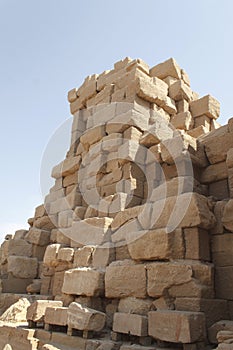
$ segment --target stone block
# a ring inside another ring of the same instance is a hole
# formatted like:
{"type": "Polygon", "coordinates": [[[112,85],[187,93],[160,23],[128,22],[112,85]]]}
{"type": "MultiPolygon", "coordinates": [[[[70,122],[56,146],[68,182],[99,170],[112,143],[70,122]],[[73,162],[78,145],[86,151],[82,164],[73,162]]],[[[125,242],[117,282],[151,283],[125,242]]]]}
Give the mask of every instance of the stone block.
{"type": "Polygon", "coordinates": [[[97,218],[99,217],[92,217],[94,218],[89,218],[79,221],[73,222],[72,229],[72,239],[82,244],[83,245],[99,245],[103,243],[107,236],[109,231],[109,228],[112,222],[112,219],[107,217],[97,218]]]}
{"type": "Polygon", "coordinates": [[[201,182],[205,184],[207,184],[215,182],[222,180],[227,179],[228,175],[227,167],[225,162],[221,162],[216,164],[210,165],[206,168],[204,170],[201,175],[201,182]]]}
{"type": "Polygon", "coordinates": [[[64,247],[66,248],[61,248],[59,249],[57,259],[60,260],[68,262],[72,262],[73,260],[74,253],[74,249],[72,248],[64,247]]]}
{"type": "Polygon", "coordinates": [[[179,80],[175,82],[169,87],[169,95],[173,100],[178,101],[182,100],[184,99],[188,101],[192,101],[193,99],[193,95],[192,91],[189,86],[182,81],[183,80],[179,80]]]}
{"type": "Polygon", "coordinates": [[[232,232],[233,232],[233,222],[232,218],[233,210],[233,199],[230,199],[225,206],[223,213],[222,222],[224,227],[228,230],[232,232]]]}
{"type": "Polygon", "coordinates": [[[141,113],[133,109],[132,109],[128,111],[115,117],[110,121],[106,124],[106,130],[107,134],[117,133],[121,133],[128,129],[129,127],[133,127],[137,128],[141,131],[147,130],[148,128],[148,121],[149,117],[144,116],[143,113],[141,113]]]}
{"type": "Polygon", "coordinates": [[[63,228],[69,227],[71,225],[73,216],[73,210],[64,210],[66,211],[62,211],[58,213],[58,227],[63,228]]]}
{"type": "Polygon", "coordinates": [[[23,294],[27,293],[26,290],[27,286],[32,283],[33,279],[31,278],[17,278],[9,274],[7,279],[2,279],[1,284],[1,292],[4,293],[18,293],[23,294]]]}
{"type": "Polygon", "coordinates": [[[218,101],[213,97],[209,95],[207,95],[203,97],[190,103],[190,107],[192,115],[194,118],[197,117],[204,115],[205,115],[212,119],[216,119],[219,117],[220,111],[220,105],[218,101]]]}
{"type": "Polygon", "coordinates": [[[114,314],[113,323],[113,331],[120,333],[129,334],[139,336],[147,336],[148,334],[148,326],[147,317],[139,315],[134,314],[130,314],[118,312],[114,314]]]}
{"type": "Polygon", "coordinates": [[[106,314],[104,313],[90,308],[84,307],[81,304],[74,302],[69,305],[68,312],[68,327],[72,329],[76,329],[86,331],[94,331],[98,332],[102,330],[105,326],[106,318],[106,314]]]}
{"type": "Polygon", "coordinates": [[[52,171],[51,176],[56,179],[70,175],[74,173],[79,169],[81,158],[80,156],[73,156],[75,157],[70,157],[61,162],[52,169],[52,171]]]}
{"type": "Polygon", "coordinates": [[[113,261],[115,260],[115,249],[113,244],[108,242],[100,246],[98,246],[94,249],[93,254],[93,266],[96,268],[103,268],[107,266],[113,261]]]}
{"type": "Polygon", "coordinates": [[[136,218],[142,209],[141,206],[135,206],[137,207],[128,208],[123,211],[118,213],[113,220],[111,224],[112,231],[117,229],[124,224],[132,219],[136,218]]]}
{"type": "Polygon", "coordinates": [[[216,294],[217,298],[231,300],[233,300],[232,290],[233,286],[233,266],[225,266],[223,267],[216,267],[215,274],[215,284],[216,294]]]}
{"type": "Polygon", "coordinates": [[[39,322],[43,322],[47,306],[48,307],[62,307],[62,303],[61,301],[43,300],[38,300],[31,304],[27,310],[27,319],[28,321],[39,322]]]}
{"type": "Polygon", "coordinates": [[[147,289],[148,295],[152,297],[159,297],[163,295],[164,291],[171,287],[175,285],[180,285],[191,281],[193,272],[191,266],[187,264],[167,262],[161,263],[154,262],[156,263],[151,263],[147,264],[147,279],[148,277],[147,289]]]}
{"type": "Polygon", "coordinates": [[[89,267],[92,263],[92,258],[95,247],[93,246],[84,246],[84,247],[77,249],[74,254],[74,259],[73,266],[76,267],[89,267]]]}
{"type": "Polygon", "coordinates": [[[52,290],[52,295],[54,296],[63,294],[62,293],[62,289],[64,278],[64,271],[60,271],[62,272],[55,272],[55,273],[52,280],[52,286],[51,284],[52,290]]]}
{"type": "Polygon", "coordinates": [[[57,262],[57,260],[58,252],[61,246],[60,244],[52,244],[48,246],[47,247],[45,253],[44,258],[43,260],[44,264],[51,266],[56,266],[57,262]]]}
{"type": "Polygon", "coordinates": [[[220,320],[212,325],[208,330],[208,336],[210,343],[215,344],[219,343],[218,342],[217,337],[218,332],[223,331],[233,331],[233,321],[227,320],[220,320]]]}
{"type": "Polygon", "coordinates": [[[64,281],[62,289],[62,292],[68,294],[81,295],[92,296],[96,296],[103,295],[104,289],[104,272],[100,270],[96,270],[88,268],[75,268],[77,269],[72,269],[65,272],[64,281]]]}
{"type": "Polygon", "coordinates": [[[85,132],[80,138],[80,142],[85,146],[83,147],[88,147],[93,144],[97,143],[99,141],[106,135],[105,131],[105,127],[104,125],[101,125],[94,127],[85,131],[85,132]]]}
{"type": "Polygon", "coordinates": [[[164,79],[168,77],[168,76],[172,77],[176,79],[181,79],[181,69],[173,58],[171,58],[167,60],[166,61],[155,66],[150,69],[150,76],[155,77],[159,77],[157,78],[164,79]]]}
{"type": "Polygon", "coordinates": [[[214,119],[210,119],[208,116],[204,115],[203,116],[197,117],[196,116],[195,121],[194,125],[195,127],[196,128],[200,126],[206,127],[205,128],[209,131],[210,131],[211,123],[211,121],[214,119]]]}
{"type": "Polygon", "coordinates": [[[147,315],[150,310],[152,306],[152,300],[150,299],[141,299],[133,297],[128,297],[124,298],[121,298],[119,302],[118,309],[118,310],[120,313],[131,314],[135,314],[147,316],[147,315]]]}
{"type": "Polygon", "coordinates": [[[46,324],[55,325],[66,326],[67,324],[68,312],[68,308],[64,307],[57,307],[53,306],[55,307],[47,307],[45,311],[44,320],[44,321],[46,324]]]}
{"type": "Polygon", "coordinates": [[[212,254],[213,262],[218,266],[224,267],[225,266],[233,266],[233,234],[226,234],[228,233],[221,235],[214,235],[212,239],[212,254]]]}
{"type": "Polygon", "coordinates": [[[157,260],[178,259],[182,259],[184,256],[184,249],[182,232],[181,228],[172,232],[167,233],[166,229],[159,229],[157,230],[153,230],[133,232],[128,232],[126,235],[126,239],[130,255],[133,260],[157,260]]]}
{"type": "Polygon", "coordinates": [[[213,142],[212,138],[205,140],[204,141],[205,148],[206,154],[208,159],[211,164],[215,164],[226,160],[229,149],[233,147],[233,132],[229,133],[228,131],[227,133],[215,137],[213,142]]]}
{"type": "Polygon", "coordinates": [[[146,271],[144,265],[138,264],[134,264],[130,262],[124,261],[123,265],[119,264],[112,264],[106,268],[105,281],[105,294],[107,298],[119,298],[131,296],[141,298],[145,298],[146,294],[146,271]]]}
{"type": "Polygon", "coordinates": [[[206,337],[205,322],[205,318],[204,313],[199,313],[180,311],[168,311],[160,310],[162,311],[149,312],[149,317],[148,321],[149,327],[149,335],[156,339],[169,342],[178,343],[193,343],[197,341],[204,340],[206,337]]]}
{"type": "Polygon", "coordinates": [[[13,240],[9,240],[8,252],[9,256],[14,255],[18,256],[22,256],[31,257],[32,255],[32,244],[23,239],[11,239],[13,240]]]}
{"type": "Polygon", "coordinates": [[[207,327],[213,326],[212,325],[216,322],[225,319],[229,318],[228,306],[226,300],[216,299],[189,298],[176,298],[175,303],[175,309],[179,311],[199,312],[203,312],[205,314],[206,322],[207,327]]]}
{"type": "Polygon", "coordinates": [[[209,184],[209,195],[214,197],[219,200],[220,200],[224,199],[229,198],[229,192],[228,183],[228,179],[223,179],[225,180],[222,180],[215,182],[209,184]]]}
{"type": "Polygon", "coordinates": [[[42,246],[45,246],[49,244],[50,238],[50,231],[34,228],[30,228],[29,232],[26,234],[25,239],[27,241],[30,243],[42,246]]]}
{"type": "Polygon", "coordinates": [[[191,113],[188,111],[184,112],[182,112],[177,114],[173,116],[171,120],[171,124],[177,129],[189,130],[191,129],[193,125],[193,121],[191,113]]]}
{"type": "Polygon", "coordinates": [[[185,249],[185,259],[201,260],[208,261],[210,260],[210,239],[208,231],[195,227],[191,228],[186,228],[184,229],[185,249]]]}
{"type": "Polygon", "coordinates": [[[30,278],[34,278],[37,276],[38,268],[38,262],[36,258],[32,258],[21,256],[9,256],[8,259],[8,271],[10,274],[11,272],[14,277],[19,278],[29,279],[30,278]]]}

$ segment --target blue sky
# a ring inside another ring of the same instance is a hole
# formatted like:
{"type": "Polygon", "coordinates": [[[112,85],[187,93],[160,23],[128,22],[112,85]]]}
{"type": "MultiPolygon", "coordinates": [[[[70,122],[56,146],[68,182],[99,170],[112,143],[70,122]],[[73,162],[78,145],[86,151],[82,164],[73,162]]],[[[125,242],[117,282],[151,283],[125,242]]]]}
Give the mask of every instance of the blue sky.
{"type": "MultiPolygon", "coordinates": [[[[142,1],[132,0],[84,0],[39,0],[0,0],[0,97],[1,127],[0,150],[1,171],[0,176],[1,193],[0,210],[0,238],[16,229],[27,226],[27,219],[33,215],[35,206],[39,205],[42,201],[40,189],[40,177],[41,161],[47,144],[58,127],[70,117],[68,103],[66,98],[68,90],[81,84],[84,78],[88,75],[112,68],[113,64],[126,56],[143,59],[151,66],[173,56],[182,68],[188,72],[191,80],[191,87],[202,95],[210,93],[221,101],[221,116],[219,120],[223,125],[232,115],[232,93],[233,71],[232,67],[233,49],[233,27],[232,22],[233,4],[232,0],[146,0],[142,1]]],[[[63,151],[61,145],[57,145],[57,157],[62,159],[63,151]]]]}

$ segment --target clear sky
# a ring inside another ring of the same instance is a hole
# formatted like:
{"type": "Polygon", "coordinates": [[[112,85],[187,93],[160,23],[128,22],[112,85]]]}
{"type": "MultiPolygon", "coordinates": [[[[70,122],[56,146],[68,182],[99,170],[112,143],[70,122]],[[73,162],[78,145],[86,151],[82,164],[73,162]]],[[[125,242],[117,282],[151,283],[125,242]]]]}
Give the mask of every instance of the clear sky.
{"type": "MultiPolygon", "coordinates": [[[[27,219],[33,215],[35,207],[43,201],[40,191],[40,178],[41,160],[47,144],[57,128],[70,116],[68,103],[66,98],[68,90],[81,84],[84,78],[88,75],[101,72],[112,67],[115,62],[127,56],[143,59],[151,66],[171,57],[175,58],[181,67],[187,71],[191,80],[191,87],[201,95],[209,93],[218,98],[221,103],[221,116],[219,120],[223,124],[232,116],[233,110],[232,102],[233,96],[232,92],[233,72],[232,66],[233,54],[233,0],[146,0],[142,1],[132,0],[68,0],[0,0],[0,107],[1,123],[0,156],[1,165],[0,180],[1,191],[0,210],[0,239],[7,233],[14,233],[15,229],[27,226],[27,219]]],[[[61,147],[57,145],[59,157],[61,157],[61,147]]]]}

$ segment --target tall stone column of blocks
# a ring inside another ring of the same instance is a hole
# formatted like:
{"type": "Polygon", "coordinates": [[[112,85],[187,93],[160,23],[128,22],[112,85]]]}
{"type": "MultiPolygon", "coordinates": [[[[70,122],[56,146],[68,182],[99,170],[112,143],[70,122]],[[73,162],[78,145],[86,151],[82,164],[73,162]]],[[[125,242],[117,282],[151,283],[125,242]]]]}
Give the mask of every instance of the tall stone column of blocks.
{"type": "Polygon", "coordinates": [[[220,113],[219,102],[210,95],[199,98],[198,94],[191,89],[188,75],[172,58],[151,68],[143,60],[127,58],[116,63],[113,70],[87,77],[80,88],[71,90],[68,94],[73,121],[70,147],[64,160],[53,168],[52,173],[55,183],[42,205],[36,208],[35,217],[29,220],[29,231],[17,231],[13,237],[3,243],[1,250],[1,266],[2,292],[36,293],[63,303],[59,306],[43,308],[43,320],[46,324],[46,330],[51,330],[52,324],[66,326],[70,337],[77,331],[82,331],[86,338],[91,331],[97,339],[100,332],[107,332],[112,348],[133,349],[158,349],[158,345],[189,350],[205,349],[209,343],[217,344],[217,331],[222,330],[220,322],[227,320],[232,327],[233,312],[233,124],[231,118],[226,126],[220,126],[216,121],[220,113]],[[64,320],[57,323],[58,315],[64,320]],[[129,345],[130,341],[139,345],[129,345]]]}

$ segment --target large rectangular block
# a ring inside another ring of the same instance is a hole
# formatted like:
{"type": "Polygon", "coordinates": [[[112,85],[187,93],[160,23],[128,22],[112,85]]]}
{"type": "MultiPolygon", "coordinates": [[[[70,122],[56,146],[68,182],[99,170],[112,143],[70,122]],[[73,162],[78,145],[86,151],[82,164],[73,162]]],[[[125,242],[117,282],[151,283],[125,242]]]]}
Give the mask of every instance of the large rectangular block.
{"type": "Polygon", "coordinates": [[[215,282],[216,294],[218,298],[222,299],[233,300],[233,292],[232,294],[233,286],[233,266],[228,266],[224,267],[217,267],[215,271],[215,282]]]}
{"type": "Polygon", "coordinates": [[[212,239],[212,252],[213,262],[218,266],[233,266],[233,234],[226,234],[228,233],[221,235],[214,235],[212,239]]]}
{"type": "Polygon", "coordinates": [[[120,298],[124,297],[131,296],[142,298],[146,297],[146,271],[144,265],[138,264],[130,264],[118,265],[113,263],[106,268],[105,281],[105,294],[107,298],[120,298]]]}
{"type": "Polygon", "coordinates": [[[191,343],[205,339],[206,335],[205,322],[205,318],[204,313],[199,313],[180,311],[166,311],[165,310],[161,311],[149,312],[149,317],[148,321],[149,325],[149,335],[157,339],[164,341],[176,343],[191,343]]]}
{"type": "Polygon", "coordinates": [[[62,289],[62,292],[66,294],[70,294],[90,296],[98,296],[103,294],[104,290],[104,272],[100,270],[96,270],[88,268],[75,268],[77,269],[72,269],[65,272],[64,281],[62,289]]]}
{"type": "Polygon", "coordinates": [[[11,272],[14,277],[18,278],[22,278],[26,279],[30,278],[34,278],[37,276],[38,268],[38,261],[36,258],[32,258],[20,256],[9,256],[8,259],[8,271],[10,274],[11,272]]]}
{"type": "Polygon", "coordinates": [[[139,336],[147,336],[148,334],[148,321],[146,316],[139,315],[127,313],[122,313],[118,312],[114,314],[113,323],[113,331],[120,333],[129,334],[139,336]]]}
{"type": "Polygon", "coordinates": [[[31,243],[37,245],[44,246],[49,244],[50,238],[50,231],[34,228],[30,228],[29,232],[26,234],[25,239],[26,240],[31,243]]]}
{"type": "Polygon", "coordinates": [[[24,239],[11,239],[10,241],[9,239],[8,254],[11,255],[22,256],[31,257],[32,255],[32,244],[28,242],[24,239]]]}
{"type": "Polygon", "coordinates": [[[64,307],[57,307],[53,306],[55,307],[47,307],[45,311],[44,320],[45,323],[47,324],[56,325],[65,326],[67,325],[67,321],[68,313],[67,315],[68,308],[64,307]]]}
{"type": "Polygon", "coordinates": [[[187,259],[200,260],[209,261],[210,259],[210,240],[208,231],[195,227],[191,228],[186,228],[182,231],[184,231],[185,247],[185,258],[187,259]]]}
{"type": "Polygon", "coordinates": [[[35,322],[43,322],[47,306],[48,307],[62,307],[62,302],[60,301],[42,300],[38,300],[31,304],[27,310],[27,317],[26,315],[27,320],[35,322]]]}
{"type": "Polygon", "coordinates": [[[221,162],[226,160],[228,150],[233,147],[233,132],[227,132],[227,133],[215,137],[213,142],[212,138],[204,140],[204,142],[206,154],[211,164],[213,164],[221,162]]]}
{"type": "Polygon", "coordinates": [[[157,77],[161,79],[163,79],[169,76],[173,77],[177,79],[181,79],[181,70],[176,61],[172,58],[171,58],[167,60],[159,64],[158,64],[150,69],[150,75],[153,77],[157,77]]]}
{"type": "Polygon", "coordinates": [[[93,309],[87,307],[83,307],[81,304],[74,302],[69,305],[68,312],[68,328],[89,331],[94,331],[98,332],[102,330],[104,328],[106,320],[106,314],[93,309]]]}
{"type": "Polygon", "coordinates": [[[173,232],[167,232],[166,229],[159,229],[155,230],[151,230],[132,232],[128,232],[126,235],[126,239],[130,255],[133,260],[155,260],[178,259],[182,259],[184,254],[183,235],[181,229],[178,229],[173,232]]]}
{"type": "Polygon", "coordinates": [[[204,115],[205,115],[212,119],[216,119],[219,117],[220,111],[220,105],[218,101],[213,97],[209,95],[207,95],[197,100],[191,102],[190,105],[191,112],[193,116],[194,117],[198,117],[204,115]]]}

